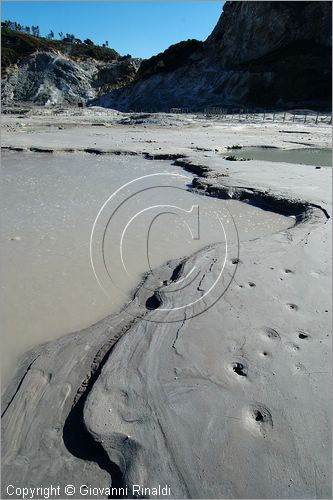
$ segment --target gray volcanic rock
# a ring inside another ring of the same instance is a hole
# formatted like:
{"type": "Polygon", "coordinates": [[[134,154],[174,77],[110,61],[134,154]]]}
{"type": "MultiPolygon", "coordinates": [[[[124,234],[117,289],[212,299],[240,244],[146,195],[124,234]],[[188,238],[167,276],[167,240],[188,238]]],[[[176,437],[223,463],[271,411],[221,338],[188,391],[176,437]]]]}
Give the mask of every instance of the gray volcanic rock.
{"type": "Polygon", "coordinates": [[[2,91],[3,102],[16,101],[31,101],[40,104],[53,104],[65,101],[70,102],[76,102],[81,99],[95,96],[90,82],[96,69],[95,65],[87,63],[79,64],[57,55],[53,53],[42,52],[33,54],[22,61],[16,66],[10,69],[3,82],[2,91]]]}
{"type": "Polygon", "coordinates": [[[73,104],[93,98],[127,83],[133,79],[138,67],[137,61],[131,59],[120,61],[116,60],[108,63],[91,59],[76,61],[69,57],[51,52],[35,52],[8,68],[2,80],[2,102],[8,104],[14,101],[26,101],[44,105],[50,105],[68,103],[73,104]]]}
{"type": "Polygon", "coordinates": [[[183,42],[174,46],[143,64],[135,80],[130,85],[94,101],[93,104],[127,111],[131,109],[140,108],[144,110],[166,110],[171,107],[189,107],[193,109],[199,109],[209,105],[214,106],[239,105],[289,107],[329,107],[331,100],[331,2],[227,2],[224,7],[224,11],[211,35],[202,46],[191,52],[181,65],[170,62],[170,51],[174,54],[174,58],[183,57],[184,44],[194,41],[183,42]],[[150,64],[151,71],[146,70],[150,64]]]}

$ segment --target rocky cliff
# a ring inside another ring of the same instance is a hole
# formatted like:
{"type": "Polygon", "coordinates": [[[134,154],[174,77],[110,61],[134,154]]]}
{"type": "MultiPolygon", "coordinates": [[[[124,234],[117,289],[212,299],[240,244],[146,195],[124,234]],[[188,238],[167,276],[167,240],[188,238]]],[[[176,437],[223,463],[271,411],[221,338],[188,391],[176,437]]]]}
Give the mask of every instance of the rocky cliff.
{"type": "Polygon", "coordinates": [[[197,109],[207,106],[227,106],[237,105],[277,107],[300,107],[329,108],[331,101],[331,2],[299,1],[252,1],[226,2],[217,25],[205,43],[195,45],[192,40],[175,46],[144,63],[133,82],[121,89],[113,91],[91,103],[126,110],[139,108],[146,109],[166,110],[171,107],[186,107],[197,109]],[[174,66],[170,60],[170,49],[177,62],[174,66]]]}
{"type": "Polygon", "coordinates": [[[2,30],[2,104],[9,104],[16,101],[23,102],[31,102],[42,105],[66,104],[74,104],[94,98],[127,84],[133,80],[140,64],[140,60],[127,57],[122,57],[112,49],[95,46],[87,46],[83,43],[74,45],[66,44],[60,41],[51,41],[21,33],[2,30]]]}
{"type": "Polygon", "coordinates": [[[291,1],[253,2],[247,1],[239,2],[226,2],[222,15],[206,43],[207,47],[216,52],[225,67],[233,67],[235,63],[240,64],[260,58],[271,52],[290,46],[297,42],[309,42],[315,45],[331,47],[331,2],[311,1],[291,1]]]}

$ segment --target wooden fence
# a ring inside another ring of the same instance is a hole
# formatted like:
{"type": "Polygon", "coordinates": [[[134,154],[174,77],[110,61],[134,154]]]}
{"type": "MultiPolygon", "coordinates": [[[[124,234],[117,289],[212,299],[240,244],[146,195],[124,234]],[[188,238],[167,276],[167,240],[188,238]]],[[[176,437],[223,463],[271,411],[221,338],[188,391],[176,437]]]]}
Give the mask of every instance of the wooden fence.
{"type": "MultiPolygon", "coordinates": [[[[189,108],[174,107],[167,111],[171,114],[188,114],[195,115],[199,117],[213,117],[220,120],[229,120],[255,122],[266,121],[276,122],[309,123],[325,123],[331,125],[332,123],[332,114],[323,112],[307,110],[293,110],[279,111],[258,109],[238,108],[208,107],[201,111],[196,111],[189,108]]],[[[136,113],[155,113],[160,112],[156,109],[142,109],[136,108],[129,111],[136,113]]]]}

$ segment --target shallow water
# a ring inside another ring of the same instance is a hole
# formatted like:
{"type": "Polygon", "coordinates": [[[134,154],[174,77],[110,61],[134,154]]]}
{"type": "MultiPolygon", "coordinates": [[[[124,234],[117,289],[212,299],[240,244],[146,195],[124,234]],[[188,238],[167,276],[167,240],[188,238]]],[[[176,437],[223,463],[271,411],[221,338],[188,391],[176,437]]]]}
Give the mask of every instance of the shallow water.
{"type": "Polygon", "coordinates": [[[282,162],[296,164],[301,164],[319,166],[332,166],[332,149],[290,149],[286,150],[278,148],[249,147],[236,150],[230,150],[230,155],[233,155],[238,158],[246,158],[254,160],[258,160],[276,162],[282,162]]]}
{"type": "Polygon", "coordinates": [[[146,160],[136,157],[99,156],[84,154],[49,154],[5,152],[2,156],[2,195],[1,199],[2,223],[1,245],[3,261],[1,286],[3,327],[2,366],[4,381],[8,377],[19,355],[37,344],[88,326],[117,310],[128,300],[130,291],[137,285],[141,273],[160,265],[169,259],[189,255],[208,244],[228,240],[228,259],[236,256],[243,240],[261,237],[284,229],[294,224],[292,219],[255,208],[233,200],[224,201],[191,193],[187,188],[193,176],[167,162],[146,160]],[[118,188],[120,190],[105,204],[108,199],[118,188]],[[149,176],[134,182],[130,182],[142,176],[149,176]],[[239,244],[233,218],[238,231],[239,244]]]}

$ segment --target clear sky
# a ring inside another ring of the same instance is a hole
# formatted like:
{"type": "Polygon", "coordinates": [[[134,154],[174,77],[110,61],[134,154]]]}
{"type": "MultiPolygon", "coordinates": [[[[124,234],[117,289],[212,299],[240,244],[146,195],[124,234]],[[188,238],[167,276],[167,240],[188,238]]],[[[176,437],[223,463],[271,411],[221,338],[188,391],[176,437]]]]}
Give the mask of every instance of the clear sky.
{"type": "Polygon", "coordinates": [[[191,38],[205,40],[215,26],[222,11],[223,2],[218,0],[212,1],[207,0],[195,1],[156,1],[145,2],[137,1],[84,2],[20,1],[2,1],[2,20],[10,19],[24,25],[39,25],[42,37],[52,29],[58,39],[58,32],[72,33],[79,39],[91,38],[95,43],[100,44],[108,40],[109,46],[117,50],[121,55],[130,54],[137,57],[149,57],[162,51],[172,44],[191,38]]]}

